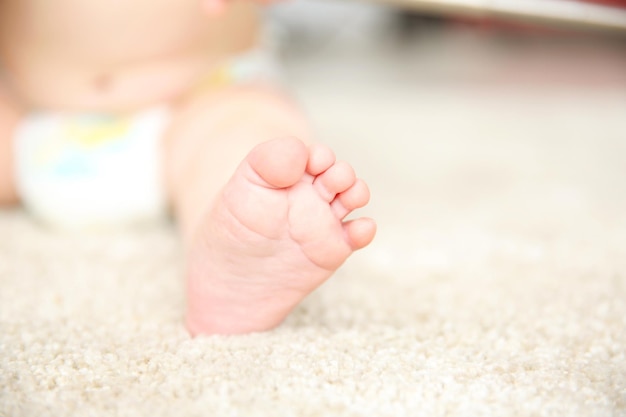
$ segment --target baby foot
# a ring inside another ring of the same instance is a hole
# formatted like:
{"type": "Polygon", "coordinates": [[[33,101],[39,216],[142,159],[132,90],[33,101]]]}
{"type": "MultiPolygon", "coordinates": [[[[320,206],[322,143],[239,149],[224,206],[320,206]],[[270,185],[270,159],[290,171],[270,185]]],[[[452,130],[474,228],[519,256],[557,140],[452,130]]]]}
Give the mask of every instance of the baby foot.
{"type": "Polygon", "coordinates": [[[242,333],[267,330],[277,326],[302,299],[330,277],[352,252],[369,244],[374,237],[376,226],[373,220],[366,218],[343,221],[350,212],[367,204],[370,192],[364,182],[356,178],[352,167],[346,163],[336,162],[333,152],[325,146],[315,145],[309,148],[297,139],[278,139],[258,145],[245,158],[223,190],[198,230],[189,258],[188,273],[188,302],[187,325],[192,334],[207,333],[242,333]]]}

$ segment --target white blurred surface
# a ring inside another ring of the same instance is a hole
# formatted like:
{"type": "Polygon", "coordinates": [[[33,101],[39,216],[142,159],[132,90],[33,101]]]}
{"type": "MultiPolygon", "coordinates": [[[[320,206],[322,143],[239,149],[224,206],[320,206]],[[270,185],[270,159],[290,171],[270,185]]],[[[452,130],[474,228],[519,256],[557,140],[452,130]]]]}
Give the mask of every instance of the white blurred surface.
{"type": "Polygon", "coordinates": [[[619,239],[618,229],[626,234],[626,109],[626,44],[625,40],[581,34],[547,34],[484,29],[458,24],[425,25],[404,36],[394,29],[389,9],[360,5],[330,39],[325,31],[318,32],[319,45],[287,44],[285,50],[288,73],[296,93],[311,116],[323,140],[332,143],[342,158],[353,161],[372,188],[373,200],[366,212],[380,220],[380,231],[373,248],[363,258],[364,262],[386,259],[387,263],[417,267],[432,264],[439,268],[452,258],[473,259],[513,236],[526,238],[520,250],[536,253],[538,240],[568,238],[585,238],[607,231],[619,239]],[[433,239],[443,246],[435,251],[433,239]],[[475,239],[492,239],[481,245],[475,239]]]}

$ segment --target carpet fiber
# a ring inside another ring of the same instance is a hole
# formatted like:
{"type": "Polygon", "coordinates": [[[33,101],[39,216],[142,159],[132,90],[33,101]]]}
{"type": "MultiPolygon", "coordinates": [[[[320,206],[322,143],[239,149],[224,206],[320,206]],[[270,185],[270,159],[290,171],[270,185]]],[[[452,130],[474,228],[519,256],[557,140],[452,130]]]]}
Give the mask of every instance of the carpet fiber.
{"type": "Polygon", "coordinates": [[[626,412],[626,254],[625,89],[593,88],[582,94],[563,89],[547,94],[542,88],[530,93],[524,88],[429,87],[374,74],[372,83],[340,71],[323,74],[305,65],[290,74],[320,133],[372,185],[373,201],[366,213],[380,220],[377,242],[348,261],[336,276],[307,299],[278,329],[267,333],[230,337],[189,337],[182,324],[184,305],[181,250],[172,226],[165,224],[83,237],[44,229],[19,210],[0,212],[0,416],[367,416],[625,416],[626,412]]]}

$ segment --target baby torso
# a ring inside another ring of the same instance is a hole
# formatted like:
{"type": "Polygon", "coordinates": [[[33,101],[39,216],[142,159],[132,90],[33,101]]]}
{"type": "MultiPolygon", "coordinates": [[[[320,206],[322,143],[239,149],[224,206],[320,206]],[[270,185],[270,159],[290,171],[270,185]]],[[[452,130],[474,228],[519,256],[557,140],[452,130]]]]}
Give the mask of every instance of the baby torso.
{"type": "Polygon", "coordinates": [[[224,12],[214,17],[204,12],[200,0],[89,0],[57,0],[48,2],[33,0],[0,0],[0,78],[24,105],[34,109],[102,111],[132,110],[173,99],[183,93],[210,67],[231,54],[251,47],[257,37],[258,28],[257,11],[253,4],[243,1],[229,2],[224,12]]]}

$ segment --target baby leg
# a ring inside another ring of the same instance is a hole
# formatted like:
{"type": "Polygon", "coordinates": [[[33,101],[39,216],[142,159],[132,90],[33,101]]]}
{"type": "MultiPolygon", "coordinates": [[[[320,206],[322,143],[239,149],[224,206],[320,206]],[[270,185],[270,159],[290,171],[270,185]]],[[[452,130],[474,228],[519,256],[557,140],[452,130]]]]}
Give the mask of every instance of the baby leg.
{"type": "Polygon", "coordinates": [[[167,175],[166,179],[187,247],[188,327],[192,333],[239,333],[268,330],[278,325],[302,299],[332,275],[352,252],[369,244],[375,234],[375,224],[371,219],[343,220],[353,209],[364,206],[370,197],[366,184],[357,178],[349,164],[337,162],[331,150],[321,145],[308,146],[298,138],[308,139],[307,125],[293,107],[273,93],[260,90],[232,90],[217,96],[200,98],[182,110],[166,141],[167,175]]]}
{"type": "Polygon", "coordinates": [[[8,95],[3,90],[0,84],[0,205],[14,204],[18,202],[18,199],[14,180],[13,139],[14,130],[18,122],[20,116],[17,106],[13,105],[8,95]]]}

